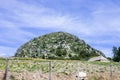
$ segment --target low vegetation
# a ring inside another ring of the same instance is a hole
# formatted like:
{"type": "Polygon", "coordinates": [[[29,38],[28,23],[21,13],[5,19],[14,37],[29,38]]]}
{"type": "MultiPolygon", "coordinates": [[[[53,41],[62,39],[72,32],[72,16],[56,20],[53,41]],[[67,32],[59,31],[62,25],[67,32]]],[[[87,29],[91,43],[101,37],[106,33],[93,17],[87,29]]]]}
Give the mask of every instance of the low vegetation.
{"type": "MultiPolygon", "coordinates": [[[[52,79],[55,80],[60,80],[57,78],[61,78],[60,77],[64,79],[65,78],[72,76],[71,79],[65,79],[68,80],[74,80],[75,76],[78,71],[82,71],[86,72],[88,76],[86,76],[92,80],[110,80],[107,78],[111,78],[109,77],[111,72],[110,71],[110,63],[100,62],[89,62],[85,61],[71,60],[50,60],[37,59],[29,58],[25,59],[19,58],[21,59],[10,59],[9,62],[9,70],[11,74],[11,78],[15,78],[13,79],[12,80],[16,79],[15,80],[28,80],[26,79],[25,78],[28,77],[26,78],[32,77],[32,78],[36,76],[40,76],[43,77],[39,79],[44,80],[48,80],[50,71],[49,67],[50,69],[49,62],[51,61],[52,63],[52,77],[56,78],[58,79],[52,79]],[[24,79],[17,79],[18,78],[22,78],[24,77],[24,79]],[[102,76],[101,78],[103,79],[97,79],[100,78],[101,75],[102,76]],[[63,76],[65,77],[61,77],[61,75],[63,76]],[[28,76],[24,76],[26,75],[28,75],[28,76]],[[106,75],[108,76],[105,76],[106,75]],[[106,78],[108,79],[105,79],[106,78]]],[[[117,77],[113,80],[119,80],[120,75],[120,64],[116,62],[112,62],[111,65],[112,63],[112,69],[113,77],[117,77]],[[114,75],[114,74],[118,74],[119,75],[114,75]],[[115,79],[118,78],[119,78],[119,79],[115,79]]],[[[5,60],[0,60],[0,71],[6,70],[5,69],[5,60]]],[[[40,80],[38,79],[33,79],[36,80],[40,80]]]]}

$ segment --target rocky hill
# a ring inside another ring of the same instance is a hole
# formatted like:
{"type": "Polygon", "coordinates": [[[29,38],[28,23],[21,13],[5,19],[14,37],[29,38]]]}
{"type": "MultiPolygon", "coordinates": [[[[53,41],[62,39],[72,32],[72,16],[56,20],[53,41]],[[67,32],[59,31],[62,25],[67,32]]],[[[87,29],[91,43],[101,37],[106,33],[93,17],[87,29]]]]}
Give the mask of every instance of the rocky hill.
{"type": "Polygon", "coordinates": [[[15,57],[28,57],[48,59],[71,59],[78,60],[85,59],[89,59],[90,57],[102,55],[104,56],[104,54],[102,52],[95,49],[90,46],[91,45],[86,44],[84,40],[82,40],[75,36],[71,34],[64,32],[52,32],[54,33],[47,34],[33,39],[23,45],[19,48],[15,54],[15,57]]]}

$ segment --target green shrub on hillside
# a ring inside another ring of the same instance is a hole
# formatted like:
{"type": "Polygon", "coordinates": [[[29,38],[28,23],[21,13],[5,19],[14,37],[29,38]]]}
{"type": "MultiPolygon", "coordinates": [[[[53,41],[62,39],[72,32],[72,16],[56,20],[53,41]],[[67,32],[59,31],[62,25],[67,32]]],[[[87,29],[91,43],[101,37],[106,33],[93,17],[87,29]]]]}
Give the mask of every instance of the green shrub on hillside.
{"type": "Polygon", "coordinates": [[[71,34],[63,32],[55,32],[53,33],[47,34],[33,39],[21,46],[17,51],[15,55],[15,57],[27,57],[31,58],[30,57],[34,58],[53,59],[70,59],[79,60],[92,57],[95,56],[103,55],[103,56],[105,55],[101,52],[93,48],[87,44],[82,40],[71,34]]]}

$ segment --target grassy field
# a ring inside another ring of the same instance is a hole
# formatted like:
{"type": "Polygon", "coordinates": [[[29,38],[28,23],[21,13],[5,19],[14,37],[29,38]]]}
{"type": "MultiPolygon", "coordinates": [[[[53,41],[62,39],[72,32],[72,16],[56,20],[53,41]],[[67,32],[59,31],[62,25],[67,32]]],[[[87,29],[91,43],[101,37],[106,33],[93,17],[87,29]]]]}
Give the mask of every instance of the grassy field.
{"type": "MultiPolygon", "coordinates": [[[[50,66],[49,62],[51,61],[52,75],[53,80],[75,80],[75,76],[78,71],[82,71],[87,73],[87,80],[110,80],[110,74],[112,71],[112,80],[120,80],[120,63],[111,62],[112,68],[111,72],[110,69],[110,63],[102,62],[92,62],[71,60],[51,60],[35,59],[10,59],[9,62],[9,72],[11,80],[49,80],[50,66]]],[[[2,79],[6,65],[6,61],[5,59],[1,59],[0,62],[0,80],[2,79]]]]}

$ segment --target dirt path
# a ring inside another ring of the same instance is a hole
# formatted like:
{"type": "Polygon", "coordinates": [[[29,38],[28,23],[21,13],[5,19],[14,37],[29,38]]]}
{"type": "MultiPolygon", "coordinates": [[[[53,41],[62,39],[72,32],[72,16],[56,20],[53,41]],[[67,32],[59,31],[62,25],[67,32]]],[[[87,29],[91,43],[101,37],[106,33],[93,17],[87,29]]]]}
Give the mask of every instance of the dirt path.
{"type": "Polygon", "coordinates": [[[0,80],[2,80],[4,75],[4,71],[0,71],[0,80]]]}

